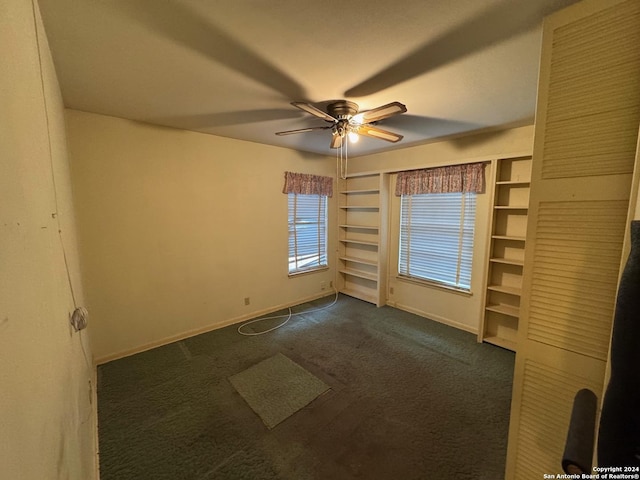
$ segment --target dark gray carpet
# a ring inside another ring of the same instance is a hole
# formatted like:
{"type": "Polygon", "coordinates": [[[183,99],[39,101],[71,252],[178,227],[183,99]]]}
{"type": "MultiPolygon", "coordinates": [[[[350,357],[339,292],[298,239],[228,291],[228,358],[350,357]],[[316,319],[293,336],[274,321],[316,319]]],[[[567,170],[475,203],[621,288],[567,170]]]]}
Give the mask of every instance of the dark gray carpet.
{"type": "MultiPolygon", "coordinates": [[[[271,479],[457,479],[503,479],[514,354],[487,344],[477,344],[474,335],[389,307],[380,308],[342,295],[337,304],[329,309],[295,317],[283,328],[263,336],[245,337],[238,335],[235,327],[228,327],[100,366],[98,372],[100,463],[102,480],[178,479],[201,480],[226,479],[266,480],[271,479]],[[269,431],[230,383],[228,378],[280,352],[326,383],[331,389],[269,431]]],[[[293,309],[299,311],[331,302],[333,296],[293,309]]]]}

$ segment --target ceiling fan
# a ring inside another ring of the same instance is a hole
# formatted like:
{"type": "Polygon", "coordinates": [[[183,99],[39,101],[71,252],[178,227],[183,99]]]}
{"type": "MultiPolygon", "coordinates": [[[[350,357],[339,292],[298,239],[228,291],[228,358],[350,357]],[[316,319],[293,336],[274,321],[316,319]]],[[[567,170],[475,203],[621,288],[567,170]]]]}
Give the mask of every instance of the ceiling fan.
{"type": "Polygon", "coordinates": [[[291,102],[292,105],[319,118],[331,123],[331,125],[314,127],[278,132],[275,134],[280,136],[314,131],[331,129],[332,135],[330,148],[341,148],[345,137],[349,134],[358,134],[380,139],[394,143],[400,141],[404,136],[376,127],[375,123],[381,120],[407,111],[406,106],[398,102],[394,102],[363,112],[358,112],[359,107],[356,103],[345,100],[339,100],[327,105],[326,112],[308,103],[302,102],[291,102]]]}

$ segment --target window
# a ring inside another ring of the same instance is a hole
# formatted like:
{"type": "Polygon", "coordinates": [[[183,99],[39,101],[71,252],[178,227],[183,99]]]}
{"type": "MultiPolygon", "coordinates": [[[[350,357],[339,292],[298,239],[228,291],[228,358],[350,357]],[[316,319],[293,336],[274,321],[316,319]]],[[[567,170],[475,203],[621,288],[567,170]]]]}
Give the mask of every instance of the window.
{"type": "Polygon", "coordinates": [[[289,193],[288,197],[289,265],[289,274],[304,272],[327,266],[327,197],[322,195],[310,195],[289,193]]]}
{"type": "Polygon", "coordinates": [[[432,193],[428,194],[401,195],[399,275],[424,280],[469,291],[470,290],[476,199],[476,193],[432,193]]]}

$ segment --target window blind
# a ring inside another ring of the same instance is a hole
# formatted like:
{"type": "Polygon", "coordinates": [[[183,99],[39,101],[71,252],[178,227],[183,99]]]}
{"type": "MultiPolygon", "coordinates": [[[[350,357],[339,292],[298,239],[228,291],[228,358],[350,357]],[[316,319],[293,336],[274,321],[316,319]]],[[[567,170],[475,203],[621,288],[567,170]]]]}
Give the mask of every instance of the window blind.
{"type": "Polygon", "coordinates": [[[288,193],[288,202],[289,256],[289,273],[297,273],[327,266],[327,197],[319,195],[309,195],[288,193]]]}
{"type": "Polygon", "coordinates": [[[476,193],[440,193],[435,194],[403,195],[401,200],[399,274],[408,277],[431,281],[470,291],[475,217],[476,193]]]}

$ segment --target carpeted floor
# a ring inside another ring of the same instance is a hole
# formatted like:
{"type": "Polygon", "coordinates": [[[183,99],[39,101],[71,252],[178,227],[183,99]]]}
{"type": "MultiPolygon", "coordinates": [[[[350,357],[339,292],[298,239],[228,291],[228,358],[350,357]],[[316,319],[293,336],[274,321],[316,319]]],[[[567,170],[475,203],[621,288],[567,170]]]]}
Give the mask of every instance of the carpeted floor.
{"type": "MultiPolygon", "coordinates": [[[[293,317],[287,326],[263,336],[241,337],[232,326],[99,366],[98,372],[99,430],[101,480],[117,480],[312,479],[421,479],[490,480],[503,479],[514,354],[488,344],[477,344],[474,335],[389,307],[379,308],[341,294],[336,305],[326,310],[293,317]],[[232,386],[228,378],[280,352],[327,384],[330,390],[270,430],[232,386]]],[[[293,308],[297,312],[332,302],[333,296],[293,308]]]]}
{"type": "Polygon", "coordinates": [[[312,374],[282,354],[279,353],[229,378],[230,382],[247,403],[261,418],[267,427],[271,429],[313,401],[320,395],[329,390],[329,386],[312,374]]]}

